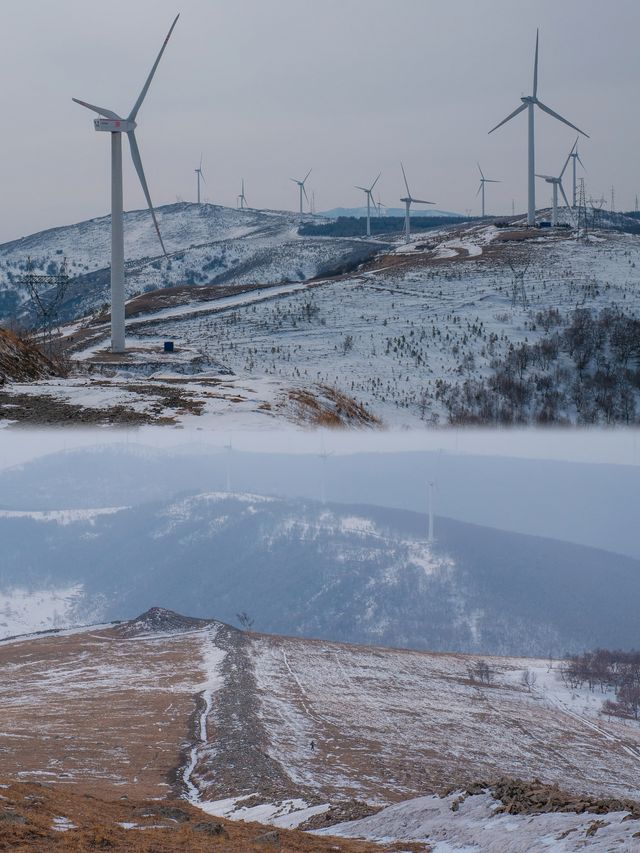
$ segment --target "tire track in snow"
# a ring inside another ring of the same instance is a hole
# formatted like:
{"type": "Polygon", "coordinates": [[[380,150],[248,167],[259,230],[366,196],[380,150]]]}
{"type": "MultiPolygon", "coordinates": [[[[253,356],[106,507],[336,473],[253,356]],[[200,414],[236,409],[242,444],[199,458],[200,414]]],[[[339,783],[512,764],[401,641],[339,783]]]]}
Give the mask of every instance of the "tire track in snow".
{"type": "Polygon", "coordinates": [[[640,751],[633,747],[627,745],[617,736],[612,734],[585,717],[570,709],[559,699],[552,697],[546,699],[559,710],[602,736],[607,741],[618,746],[624,751],[636,760],[640,762],[640,751]]]}

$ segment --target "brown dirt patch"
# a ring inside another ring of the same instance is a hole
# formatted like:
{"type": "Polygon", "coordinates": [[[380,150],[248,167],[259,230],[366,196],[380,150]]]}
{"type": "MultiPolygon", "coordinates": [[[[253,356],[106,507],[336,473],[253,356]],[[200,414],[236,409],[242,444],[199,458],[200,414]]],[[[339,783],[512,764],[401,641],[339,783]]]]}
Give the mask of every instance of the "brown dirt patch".
{"type": "Polygon", "coordinates": [[[15,426],[56,426],[99,425],[120,425],[133,426],[161,422],[149,414],[133,410],[124,405],[117,405],[106,408],[89,408],[65,401],[46,394],[35,394],[13,393],[9,391],[0,391],[0,418],[19,422],[15,426]]]}
{"type": "MultiPolygon", "coordinates": [[[[133,853],[170,853],[176,851],[232,853],[273,850],[283,853],[327,853],[334,850],[343,853],[371,853],[382,850],[378,845],[369,842],[311,836],[299,831],[272,829],[256,823],[235,823],[221,818],[211,817],[181,801],[133,799],[117,799],[116,790],[110,796],[94,797],[78,789],[68,789],[39,784],[12,783],[0,789],[0,850],[10,850],[19,853],[30,851],[64,851],[70,853],[101,850],[126,851],[133,853]],[[63,818],[76,828],[60,831],[52,827],[63,818]],[[127,829],[119,824],[134,824],[136,828],[127,829]]],[[[384,850],[411,849],[406,846],[385,845],[384,850]]]]}

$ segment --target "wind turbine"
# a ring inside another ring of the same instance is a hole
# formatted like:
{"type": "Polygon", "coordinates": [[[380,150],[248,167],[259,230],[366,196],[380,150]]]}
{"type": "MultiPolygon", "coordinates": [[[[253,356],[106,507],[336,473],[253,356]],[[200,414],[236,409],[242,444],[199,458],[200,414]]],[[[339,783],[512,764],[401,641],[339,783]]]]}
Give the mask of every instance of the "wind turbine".
{"type": "Polygon", "coordinates": [[[232,437],[229,435],[229,441],[224,446],[227,452],[226,459],[226,492],[231,494],[231,456],[233,449],[232,441],[232,437]]]}
{"type": "Polygon", "coordinates": [[[311,173],[312,169],[310,169],[304,179],[300,180],[292,178],[290,180],[297,184],[299,187],[300,196],[299,205],[300,214],[303,215],[303,192],[305,198],[309,201],[306,191],[305,185],[306,181],[311,173]]]}
{"type": "Polygon", "coordinates": [[[481,176],[480,183],[476,196],[481,192],[482,194],[482,217],[486,216],[485,215],[485,183],[501,182],[493,179],[486,179],[484,176],[479,163],[478,164],[478,168],[481,176]]]}
{"type": "Polygon", "coordinates": [[[573,161],[573,181],[572,194],[573,208],[577,207],[577,187],[576,168],[577,170],[576,162],[579,162],[585,171],[586,173],[586,169],[578,153],[578,138],[576,140],[573,151],[570,155],[573,161]]]}
{"type": "Polygon", "coordinates": [[[540,174],[536,176],[542,179],[553,186],[552,219],[551,223],[554,228],[557,224],[558,198],[558,190],[560,191],[567,207],[571,212],[571,207],[566,196],[562,183],[562,179],[570,159],[577,145],[577,138],[558,177],[540,174]]]}
{"type": "Polygon", "coordinates": [[[434,501],[435,481],[428,481],[428,541],[431,545],[434,541],[434,517],[433,513],[434,505],[434,501]]]}
{"type": "Polygon", "coordinates": [[[203,173],[202,169],[202,165],[203,159],[201,153],[201,158],[199,167],[194,170],[197,176],[197,203],[199,204],[201,203],[200,180],[202,179],[203,182],[206,183],[203,173]]]}
{"type": "Polygon", "coordinates": [[[130,146],[132,159],[144,193],[163,252],[167,256],[150,196],[135,135],[136,117],[146,95],[161,58],[178,19],[178,14],[173,22],[147,79],[128,117],[124,119],[111,110],[96,106],[74,98],[75,102],[103,116],[94,120],[95,131],[109,132],[111,136],[111,215],[112,222],[111,255],[111,348],[113,353],[122,353],[125,349],[125,292],[124,261],[123,206],[122,155],[122,133],[126,133],[130,146]]]}
{"type": "Polygon", "coordinates": [[[407,196],[399,200],[405,203],[405,242],[410,242],[410,207],[412,203],[429,204],[436,204],[434,202],[416,199],[411,196],[403,164],[401,162],[401,167],[407,192],[407,196]]]}
{"type": "Polygon", "coordinates": [[[376,206],[377,206],[377,215],[379,218],[382,214],[381,210],[383,207],[387,207],[381,200],[380,195],[378,195],[378,198],[376,206]]]}
{"type": "Polygon", "coordinates": [[[238,196],[238,200],[240,209],[244,209],[246,204],[246,199],[244,187],[244,180],[242,177],[241,182],[241,192],[238,196]]]}
{"type": "Polygon", "coordinates": [[[373,190],[381,175],[380,172],[375,180],[369,188],[364,187],[356,185],[355,189],[356,188],[362,191],[366,194],[367,200],[367,227],[366,232],[367,236],[371,236],[370,221],[370,208],[372,200],[375,209],[375,202],[372,198],[372,194],[373,190]]]}
{"type": "Polygon", "coordinates": [[[537,97],[538,79],[538,56],[539,34],[537,29],[534,68],[532,96],[521,96],[522,104],[488,133],[493,132],[524,110],[528,110],[528,206],[527,225],[531,227],[535,226],[535,142],[534,119],[534,107],[537,106],[543,111],[577,131],[581,134],[588,137],[586,133],[541,102],[537,97]]]}
{"type": "Polygon", "coordinates": [[[328,459],[332,454],[332,451],[327,451],[325,447],[324,436],[322,436],[321,447],[321,451],[318,456],[321,460],[321,503],[326,505],[326,466],[328,459]]]}

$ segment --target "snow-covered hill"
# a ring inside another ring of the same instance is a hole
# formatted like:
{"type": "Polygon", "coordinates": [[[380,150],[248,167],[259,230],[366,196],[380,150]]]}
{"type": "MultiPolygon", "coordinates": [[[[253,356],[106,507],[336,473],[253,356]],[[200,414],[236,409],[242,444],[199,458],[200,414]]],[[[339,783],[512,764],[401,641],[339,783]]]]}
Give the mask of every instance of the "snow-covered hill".
{"type": "MultiPolygon", "coordinates": [[[[127,332],[130,355],[116,363],[128,376],[110,375],[93,383],[82,370],[89,364],[112,375],[106,314],[97,315],[88,325],[74,324],[65,330],[65,340],[73,344],[80,373],[65,381],[12,386],[20,404],[0,412],[7,419],[55,422],[63,420],[216,425],[268,426],[278,422],[359,426],[422,426],[426,424],[635,424],[640,417],[640,345],[640,236],[606,231],[590,233],[588,241],[578,241],[565,229],[530,231],[475,224],[416,234],[410,245],[398,238],[394,251],[373,242],[294,237],[281,218],[277,237],[268,228],[231,241],[235,247],[223,272],[211,273],[212,287],[195,289],[190,285],[129,302],[127,332]],[[348,267],[372,252],[377,254],[356,271],[329,279],[307,280],[318,271],[348,267]],[[186,375],[179,383],[189,400],[167,407],[167,382],[186,375]],[[161,354],[163,340],[174,340],[177,352],[171,359],[161,354]],[[133,386],[128,375],[137,371],[152,380],[133,386]],[[62,403],[62,416],[44,402],[48,396],[62,403]],[[258,288],[255,284],[281,282],[284,277],[294,282],[258,288]]],[[[106,288],[106,278],[97,289],[82,282],[82,302],[106,288]]],[[[152,277],[140,290],[158,285],[156,271],[152,277]]],[[[165,263],[189,263],[188,254],[165,263]]],[[[192,217],[194,205],[175,215],[192,217]]],[[[175,280],[186,278],[182,266],[175,280]]]]}
{"type": "MultiPolygon", "coordinates": [[[[285,281],[300,281],[353,264],[367,257],[371,251],[362,241],[301,238],[296,234],[301,217],[286,212],[241,210],[206,204],[178,203],[157,208],[157,217],[169,257],[162,256],[151,218],[147,209],[125,213],[126,292],[128,297],[153,290],[180,285],[209,285],[228,283],[275,284],[285,281]]],[[[18,282],[26,272],[28,259],[35,274],[56,274],[65,258],[70,281],[60,317],[68,321],[86,315],[101,308],[109,300],[110,217],[106,216],[73,225],[51,229],[0,246],[0,321],[24,310],[29,312],[28,293],[18,282]]]]}
{"type": "Polygon", "coordinates": [[[378,507],[338,505],[215,491],[126,508],[56,513],[3,511],[0,515],[3,562],[0,591],[3,595],[4,635],[12,634],[32,600],[35,630],[72,622],[103,621],[131,615],[155,603],[205,618],[213,614],[233,622],[238,612],[247,612],[260,630],[350,642],[483,653],[557,655],[597,645],[630,648],[637,640],[636,600],[640,594],[640,563],[622,556],[548,539],[519,535],[438,517],[435,543],[426,542],[424,515],[378,507]]]}

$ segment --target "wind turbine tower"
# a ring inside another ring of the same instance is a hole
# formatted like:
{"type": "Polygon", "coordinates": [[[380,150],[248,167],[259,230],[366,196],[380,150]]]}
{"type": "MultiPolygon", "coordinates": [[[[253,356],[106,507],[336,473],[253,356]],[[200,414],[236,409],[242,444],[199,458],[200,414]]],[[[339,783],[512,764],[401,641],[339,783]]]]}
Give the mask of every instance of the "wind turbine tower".
{"type": "Polygon", "coordinates": [[[578,152],[578,139],[576,139],[576,143],[570,156],[573,162],[572,164],[573,180],[572,206],[575,209],[577,205],[578,196],[577,175],[577,162],[579,162],[583,169],[586,170],[578,152]]]}
{"type": "Polygon", "coordinates": [[[538,81],[538,58],[539,34],[537,29],[536,40],[532,96],[521,96],[522,104],[489,132],[492,133],[524,110],[528,110],[528,205],[527,224],[530,228],[535,226],[535,143],[534,110],[536,106],[543,111],[577,131],[588,138],[586,133],[541,102],[537,97],[538,81]]]}
{"type": "Polygon", "coordinates": [[[135,135],[136,123],[135,119],[147,93],[161,58],[178,19],[178,14],[173,22],[147,79],[131,111],[126,119],[121,117],[111,110],[93,105],[74,98],[75,102],[102,116],[94,120],[95,131],[107,132],[111,134],[111,344],[112,353],[121,353],[125,351],[125,299],[123,207],[122,146],[122,134],[126,133],[130,146],[132,159],[142,187],[164,255],[167,254],[162,239],[149,192],[135,135]]]}
{"type": "Polygon", "coordinates": [[[332,452],[326,450],[323,436],[322,440],[321,449],[319,456],[321,460],[321,502],[324,506],[326,502],[326,467],[328,458],[332,455],[332,452]]]}
{"type": "Polygon", "coordinates": [[[552,212],[552,219],[551,223],[554,228],[557,224],[558,218],[558,190],[561,193],[567,207],[573,219],[572,209],[565,194],[562,183],[562,179],[567,166],[577,144],[577,138],[566,160],[559,176],[555,177],[547,175],[537,174],[537,177],[544,179],[547,183],[551,184],[553,189],[552,212]]]}
{"type": "Polygon", "coordinates": [[[433,512],[434,506],[434,499],[435,483],[429,480],[428,485],[428,541],[431,545],[434,541],[434,516],[433,512]]]}
{"type": "Polygon", "coordinates": [[[481,198],[482,206],[482,217],[485,217],[485,183],[501,182],[493,179],[486,179],[483,174],[482,170],[478,162],[478,168],[481,176],[480,183],[476,196],[481,192],[482,196],[481,198]]]}
{"type": "Polygon", "coordinates": [[[306,191],[305,184],[308,178],[311,173],[312,169],[310,169],[305,178],[301,180],[292,178],[290,180],[297,184],[299,188],[299,211],[301,216],[303,213],[303,194],[308,203],[309,201],[308,196],[306,191]]]}
{"type": "MultiPolygon", "coordinates": [[[[367,236],[371,236],[370,219],[370,209],[372,201],[372,194],[373,190],[381,175],[380,172],[375,180],[369,188],[362,187],[356,185],[355,189],[356,188],[362,191],[366,194],[367,204],[367,223],[366,232],[367,236]]],[[[373,205],[375,209],[375,201],[373,201],[373,205]]]]}
{"type": "Polygon", "coordinates": [[[200,204],[201,202],[201,198],[200,181],[206,182],[204,178],[202,167],[202,153],[199,167],[194,170],[197,176],[197,203],[200,204]]]}
{"type": "Polygon", "coordinates": [[[233,449],[232,441],[232,437],[230,435],[228,443],[224,446],[227,452],[226,457],[226,491],[229,495],[231,492],[231,456],[233,449]]]}
{"type": "Polygon", "coordinates": [[[405,242],[410,243],[410,208],[412,203],[427,204],[436,204],[434,202],[416,199],[411,196],[403,164],[401,162],[401,167],[405,185],[407,192],[407,196],[399,200],[405,203],[405,242]]]}
{"type": "Polygon", "coordinates": [[[244,209],[247,205],[245,193],[244,180],[242,177],[241,182],[241,192],[238,197],[238,205],[240,209],[244,209]]]}

